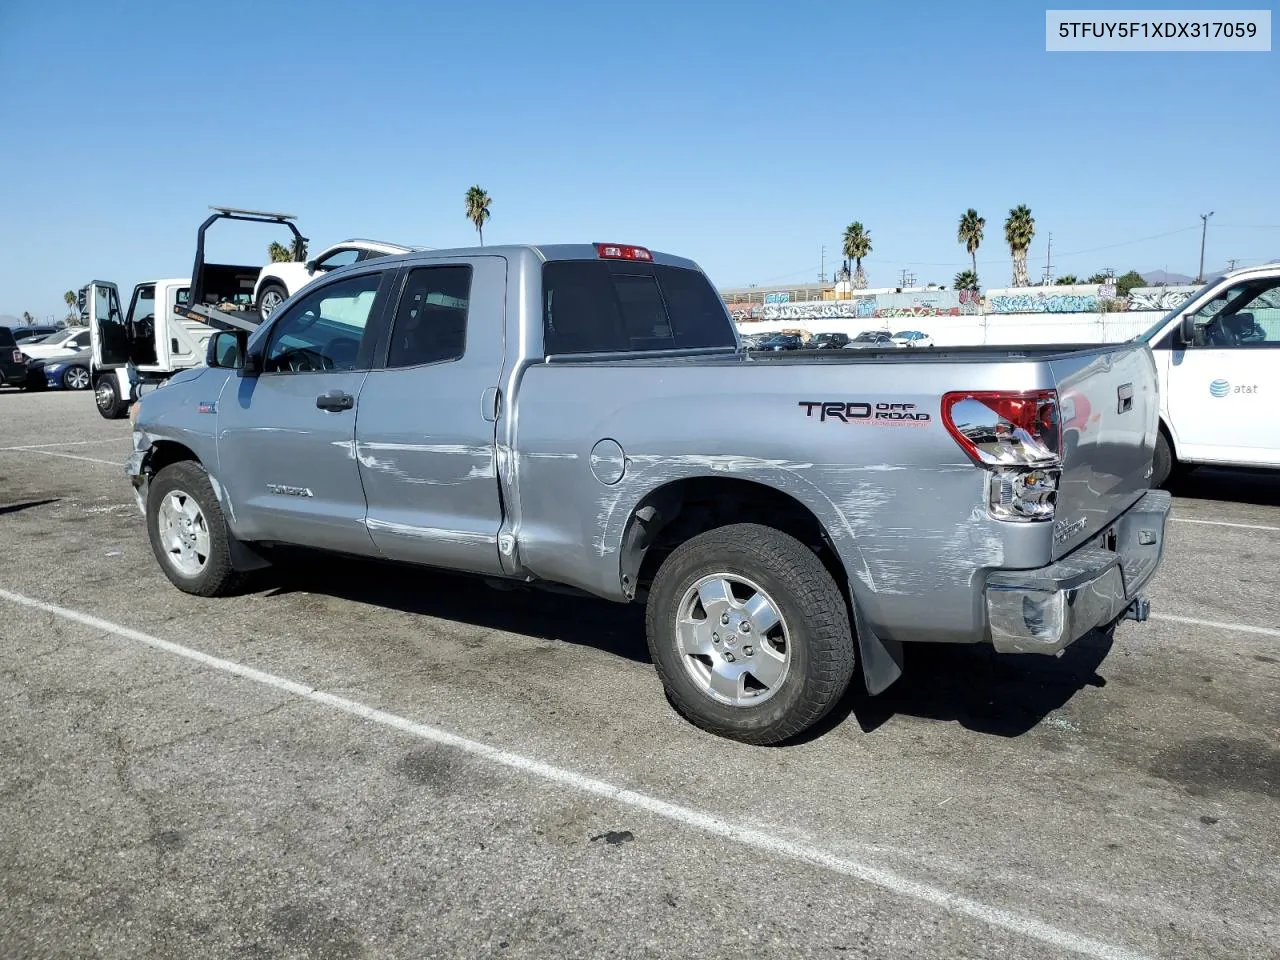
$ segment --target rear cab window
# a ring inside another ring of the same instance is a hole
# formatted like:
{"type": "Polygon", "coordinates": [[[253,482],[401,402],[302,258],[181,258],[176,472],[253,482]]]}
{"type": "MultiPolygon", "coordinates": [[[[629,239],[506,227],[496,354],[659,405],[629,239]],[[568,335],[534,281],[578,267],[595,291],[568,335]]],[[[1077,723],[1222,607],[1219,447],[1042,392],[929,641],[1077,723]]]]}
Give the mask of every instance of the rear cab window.
{"type": "Polygon", "coordinates": [[[607,353],[658,350],[675,350],[737,346],[734,328],[721,299],[705,276],[697,270],[645,262],[605,260],[556,260],[543,265],[543,316],[545,351],[548,355],[607,353]]]}

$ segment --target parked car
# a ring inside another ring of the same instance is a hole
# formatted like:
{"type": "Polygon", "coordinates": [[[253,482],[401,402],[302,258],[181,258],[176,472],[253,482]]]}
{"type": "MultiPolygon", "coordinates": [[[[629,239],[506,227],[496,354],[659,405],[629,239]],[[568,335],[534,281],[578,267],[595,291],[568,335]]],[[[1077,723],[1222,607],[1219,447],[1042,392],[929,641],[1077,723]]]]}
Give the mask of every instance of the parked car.
{"type": "Polygon", "coordinates": [[[840,349],[849,344],[851,338],[844,332],[828,332],[815,335],[808,346],[812,349],[840,349]]]}
{"type": "Polygon", "coordinates": [[[368,240],[350,239],[328,247],[316,257],[305,262],[274,262],[262,269],[254,288],[254,302],[264,321],[289,297],[316,278],[338,268],[388,255],[408,253],[412,248],[400,245],[368,240]]]}
{"type": "Polygon", "coordinates": [[[10,329],[16,342],[20,345],[32,343],[59,332],[65,327],[55,325],[29,325],[10,329]]]}
{"type": "Polygon", "coordinates": [[[893,347],[898,346],[893,340],[890,334],[884,331],[863,331],[845,345],[845,349],[859,349],[893,347]]]}
{"type": "Polygon", "coordinates": [[[23,345],[22,351],[29,360],[43,359],[61,356],[70,356],[90,347],[90,330],[86,327],[69,327],[49,335],[38,341],[23,345]]]}
{"type": "Polygon", "coordinates": [[[760,342],[756,350],[766,352],[787,351],[804,349],[805,345],[803,339],[797,334],[778,334],[760,342]]]}
{"type": "Polygon", "coordinates": [[[920,331],[909,330],[907,331],[901,331],[892,335],[892,341],[899,346],[912,347],[928,347],[934,345],[930,336],[920,331]]]}
{"type": "Polygon", "coordinates": [[[712,284],[693,261],[627,244],[474,247],[391,256],[334,271],[251,332],[224,329],[210,336],[206,365],[179,373],[134,405],[133,452],[126,463],[158,565],[177,589],[204,597],[231,594],[279,543],[454,570],[517,584],[574,590],[622,603],[645,602],[649,650],[671,702],[684,716],[713,733],[755,743],[785,741],[812,726],[841,699],[858,666],[869,693],[879,694],[901,675],[906,642],[990,643],[1000,652],[1055,655],[1092,630],[1148,615],[1144,589],[1160,564],[1170,495],[1148,489],[1160,404],[1153,353],[1142,341],[1075,348],[971,347],[945,353],[891,349],[866,358],[846,351],[807,351],[794,358],[740,351],[733,321],[712,284]],[[1059,404],[1063,392],[1088,399],[1098,437],[1065,446],[1059,404]]]}
{"type": "Polygon", "coordinates": [[[0,386],[25,386],[28,364],[27,359],[18,346],[10,328],[0,326],[0,386]]]}
{"type": "Polygon", "coordinates": [[[62,356],[31,360],[27,367],[26,385],[28,389],[36,390],[48,388],[53,389],[86,390],[91,386],[92,380],[90,372],[92,353],[89,348],[68,356],[62,356]]]}

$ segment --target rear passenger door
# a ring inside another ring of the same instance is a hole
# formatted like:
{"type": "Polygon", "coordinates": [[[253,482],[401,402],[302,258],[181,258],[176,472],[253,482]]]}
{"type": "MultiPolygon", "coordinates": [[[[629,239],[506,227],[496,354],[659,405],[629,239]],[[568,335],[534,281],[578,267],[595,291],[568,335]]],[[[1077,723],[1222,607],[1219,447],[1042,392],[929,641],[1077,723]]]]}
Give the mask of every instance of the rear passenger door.
{"type": "Polygon", "coordinates": [[[357,457],[367,504],[367,527],[380,553],[388,558],[480,573],[501,573],[497,537],[502,520],[495,445],[497,389],[503,367],[507,260],[494,255],[415,263],[403,270],[391,325],[379,349],[380,361],[363,384],[356,426],[357,457]]]}

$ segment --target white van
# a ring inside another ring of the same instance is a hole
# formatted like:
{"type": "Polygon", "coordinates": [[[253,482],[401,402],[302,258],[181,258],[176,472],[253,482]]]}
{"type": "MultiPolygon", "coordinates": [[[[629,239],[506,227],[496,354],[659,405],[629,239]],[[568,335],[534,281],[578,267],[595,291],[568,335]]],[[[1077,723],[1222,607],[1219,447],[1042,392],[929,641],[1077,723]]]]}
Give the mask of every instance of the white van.
{"type": "Polygon", "coordinates": [[[1154,457],[1152,484],[1159,487],[1183,466],[1208,465],[1259,468],[1280,468],[1280,262],[1233,271],[1213,280],[1140,337],[1151,345],[1158,365],[1161,394],[1161,431],[1154,457]]]}

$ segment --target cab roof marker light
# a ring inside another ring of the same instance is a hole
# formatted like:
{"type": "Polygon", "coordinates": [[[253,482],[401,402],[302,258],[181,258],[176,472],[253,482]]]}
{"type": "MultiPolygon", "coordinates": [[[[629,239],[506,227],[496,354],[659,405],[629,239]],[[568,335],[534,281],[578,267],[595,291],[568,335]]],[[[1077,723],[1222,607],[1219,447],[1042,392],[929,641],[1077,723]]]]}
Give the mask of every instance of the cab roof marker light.
{"type": "Polygon", "coordinates": [[[647,249],[639,246],[609,243],[595,243],[595,248],[599,259],[613,259],[652,262],[653,258],[651,252],[647,249]]]}

